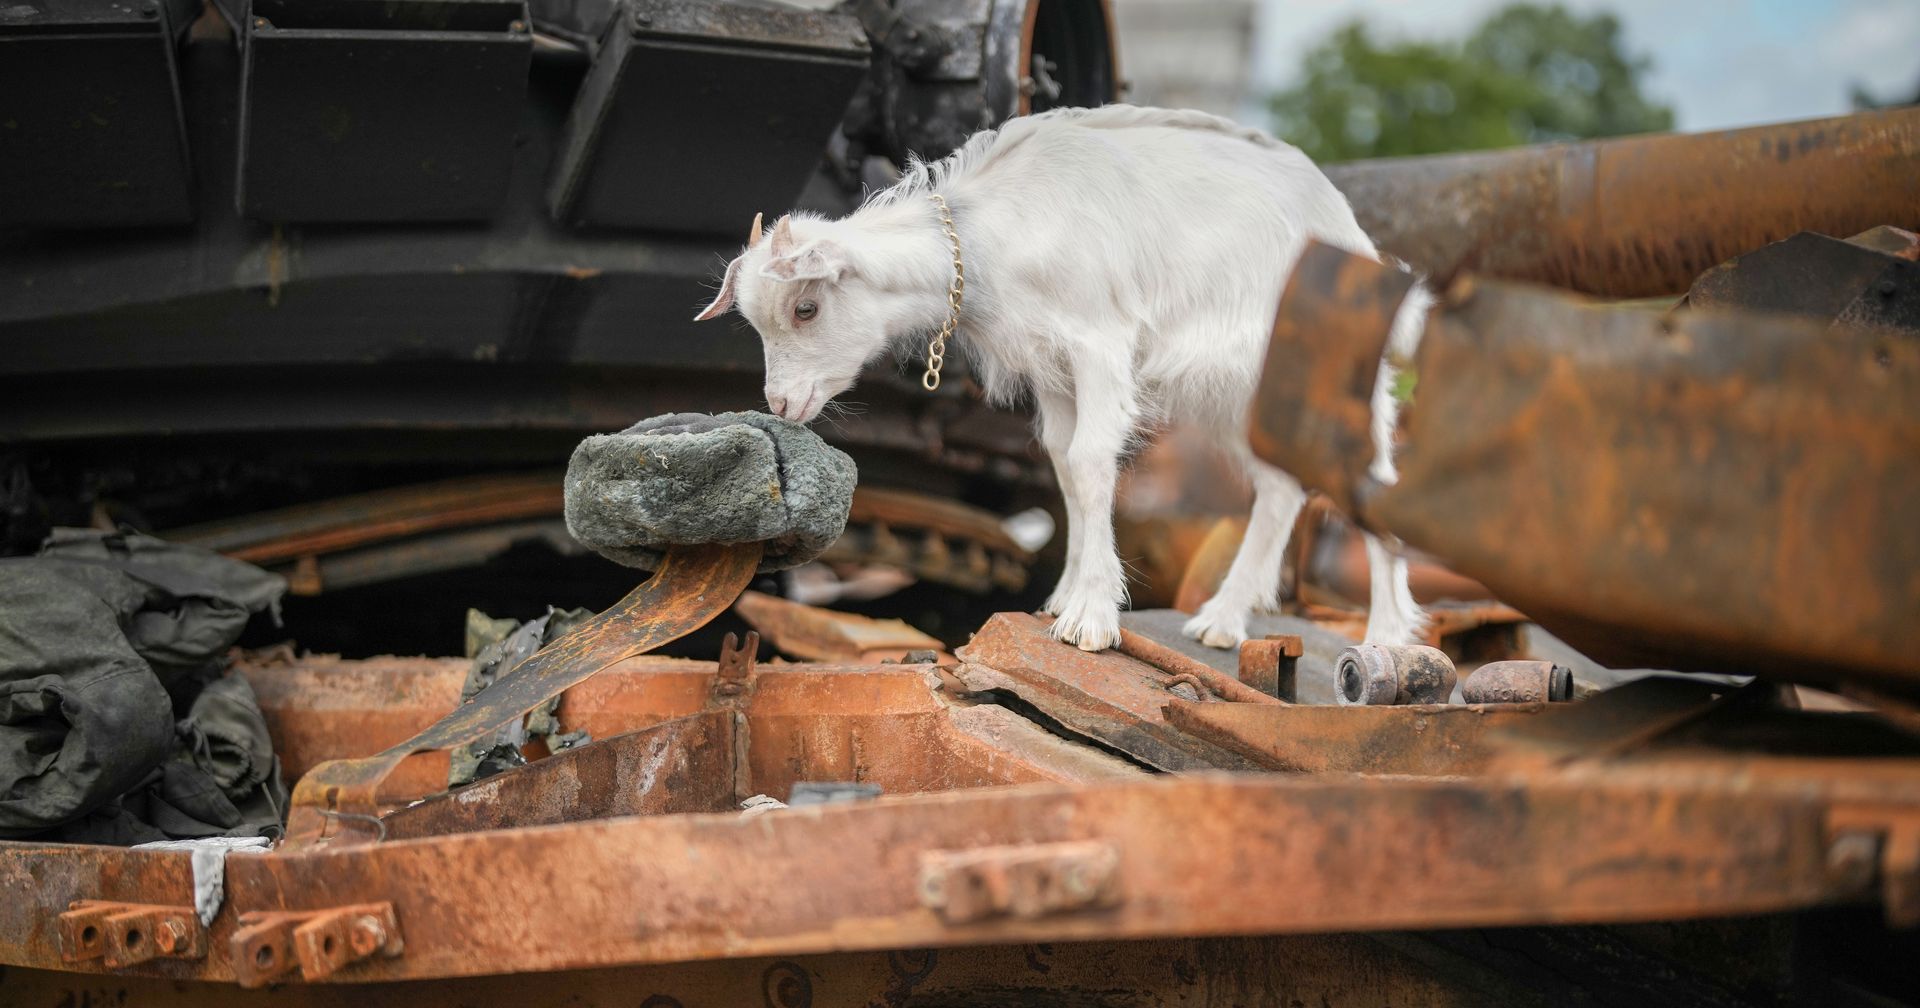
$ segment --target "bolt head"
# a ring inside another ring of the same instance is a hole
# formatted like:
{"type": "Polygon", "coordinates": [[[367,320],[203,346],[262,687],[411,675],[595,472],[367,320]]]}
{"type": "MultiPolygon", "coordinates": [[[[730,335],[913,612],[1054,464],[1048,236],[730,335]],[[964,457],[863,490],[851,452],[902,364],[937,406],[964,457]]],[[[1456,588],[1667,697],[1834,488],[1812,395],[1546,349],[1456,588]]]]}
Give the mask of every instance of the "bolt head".
{"type": "Polygon", "coordinates": [[[353,922],[349,930],[349,944],[356,956],[365,957],[380,949],[385,944],[387,937],[383,924],[379,919],[371,915],[362,915],[353,922]]]}
{"type": "Polygon", "coordinates": [[[187,944],[188,932],[186,926],[177,919],[169,919],[162,922],[156,930],[155,935],[156,945],[162,953],[171,954],[187,944]]]}

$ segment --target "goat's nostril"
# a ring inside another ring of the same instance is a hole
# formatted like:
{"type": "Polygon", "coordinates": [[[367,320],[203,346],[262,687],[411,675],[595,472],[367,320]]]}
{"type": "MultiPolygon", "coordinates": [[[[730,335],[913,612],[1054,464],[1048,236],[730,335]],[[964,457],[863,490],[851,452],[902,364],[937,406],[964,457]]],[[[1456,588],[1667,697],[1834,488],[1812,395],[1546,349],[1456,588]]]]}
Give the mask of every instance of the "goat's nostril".
{"type": "Polygon", "coordinates": [[[770,395],[767,399],[768,404],[772,413],[781,416],[785,415],[787,401],[785,397],[781,396],[774,396],[770,395]]]}

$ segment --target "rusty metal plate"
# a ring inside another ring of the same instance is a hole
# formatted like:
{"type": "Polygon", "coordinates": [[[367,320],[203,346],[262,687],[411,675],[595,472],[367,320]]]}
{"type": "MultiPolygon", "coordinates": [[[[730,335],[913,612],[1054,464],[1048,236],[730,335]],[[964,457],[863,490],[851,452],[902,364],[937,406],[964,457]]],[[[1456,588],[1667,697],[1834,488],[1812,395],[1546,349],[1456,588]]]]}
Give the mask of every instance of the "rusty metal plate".
{"type": "Polygon", "coordinates": [[[1350,513],[1372,455],[1371,398],[1383,352],[1397,309],[1414,283],[1412,276],[1315,242],[1309,245],[1288,280],[1274,324],[1249,437],[1255,453],[1329,496],[1339,508],[1350,513]]]}
{"type": "Polygon", "coordinates": [[[1681,293],[1703,269],[1804,230],[1845,236],[1887,223],[1911,227],[1920,217],[1920,108],[1910,107],[1715,133],[1658,135],[1528,147],[1507,151],[1365,161],[1329,167],[1327,174],[1348,196],[1360,222],[1380,247],[1444,282],[1465,272],[1548,284],[1620,299],[1681,293]]]}
{"type": "MultiPolygon", "coordinates": [[[[1332,778],[1196,775],[1129,783],[974,790],[764,813],[636,817],[229,859],[226,897],[206,960],[150,962],[132,968],[137,974],[226,981],[235,975],[226,950],[237,917],[390,901],[406,935],[405,955],[356,962],[338,980],[375,981],[821,951],[1070,940],[1690,918],[1770,912],[1870,897],[1872,878],[1836,877],[1828,868],[1830,782],[1733,776],[1724,760],[1718,773],[1679,776],[1633,763],[1507,778],[1332,778]],[[1118,899],[1033,917],[999,916],[953,925],[924,903],[922,854],[1088,842],[1111,845],[1118,899]]],[[[0,879],[33,886],[43,910],[0,916],[0,962],[42,968],[100,969],[88,963],[62,966],[51,917],[71,899],[130,899],[166,885],[187,859],[143,861],[123,850],[0,844],[0,879]]],[[[1876,800],[1889,814],[1920,805],[1920,780],[1877,781],[1876,800]]]]}
{"type": "Polygon", "coordinates": [[[898,619],[879,619],[825,609],[750,590],[743,593],[733,608],[782,654],[808,661],[878,662],[882,657],[898,660],[911,651],[942,652],[945,644],[898,619]]]}
{"type": "Polygon", "coordinates": [[[1082,783],[1140,776],[1142,770],[1127,761],[1057,736],[1004,707],[956,700],[927,666],[835,667],[762,665],[745,700],[744,791],[786,798],[795,782],[842,781],[876,784],[891,795],[1035,782],[1082,783]]]}
{"type": "Polygon", "coordinates": [[[1498,751],[1488,744],[1488,735],[1502,726],[1536,715],[1546,704],[1476,705],[1415,705],[1392,707],[1291,705],[1280,707],[1174,701],[1167,711],[1169,722],[1206,740],[1243,754],[1265,769],[1297,772],[1438,775],[1482,773],[1498,751]]]}
{"type": "Polygon", "coordinates": [[[399,764],[416,753],[448,749],[481,736],[616,662],[675,639],[699,627],[730,605],[751,579],[761,553],[761,543],[722,546],[677,546],[668,552],[659,571],[612,608],[575,628],[496,680],[476,696],[412,738],[371,757],[323,763],[302,777],[293,792],[287,839],[294,846],[312,845],[333,836],[363,842],[371,838],[365,825],[377,823],[380,785],[399,764]],[[341,832],[341,824],[361,824],[356,832],[341,832]]]}
{"type": "MultiPolygon", "coordinates": [[[[1492,283],[1461,283],[1448,293],[1449,306],[1431,321],[1417,357],[1418,391],[1407,415],[1398,484],[1359,502],[1356,518],[1431,553],[1595,659],[1612,665],[1773,675],[1818,683],[1856,675],[1912,688],[1920,678],[1920,577],[1920,465],[1920,344],[1796,319],[1693,310],[1672,315],[1596,306],[1547,290],[1492,283]]],[[[1259,394],[1255,428],[1285,431],[1303,407],[1295,385],[1284,382],[1259,394]]],[[[1343,255],[1339,272],[1383,277],[1391,271],[1362,257],[1322,251],[1313,256],[1343,255]]],[[[1292,298],[1280,310],[1318,321],[1324,308],[1292,298]]],[[[1385,300],[1352,309],[1372,326],[1390,310],[1385,300]]],[[[1256,440],[1265,458],[1285,468],[1309,452],[1278,453],[1256,440]]],[[[1371,450],[1347,455],[1343,473],[1362,472],[1371,450]]],[[[1344,398],[1321,423],[1344,422],[1344,398]]],[[[1298,355],[1303,349],[1275,341],[1274,355],[1298,355]]],[[[1353,353],[1316,341],[1310,353],[1353,353]]],[[[1349,479],[1322,465],[1320,479],[1349,479]]]]}
{"type": "Polygon", "coordinates": [[[954,673],[970,690],[1011,692],[1072,732],[1122,752],[1147,765],[1161,770],[1254,769],[1256,765],[1244,756],[1188,734],[1168,722],[1163,709],[1177,696],[1171,690],[1177,674],[1114,651],[1088,653],[1050,638],[1045,621],[1028,614],[1001,613],[989,619],[968,644],[956,650],[961,663],[954,673]]]}
{"type": "Polygon", "coordinates": [[[487,778],[444,795],[393,812],[381,819],[384,836],[388,840],[636,815],[730,811],[734,806],[734,714],[717,711],[677,719],[643,730],[596,741],[487,778]]]}

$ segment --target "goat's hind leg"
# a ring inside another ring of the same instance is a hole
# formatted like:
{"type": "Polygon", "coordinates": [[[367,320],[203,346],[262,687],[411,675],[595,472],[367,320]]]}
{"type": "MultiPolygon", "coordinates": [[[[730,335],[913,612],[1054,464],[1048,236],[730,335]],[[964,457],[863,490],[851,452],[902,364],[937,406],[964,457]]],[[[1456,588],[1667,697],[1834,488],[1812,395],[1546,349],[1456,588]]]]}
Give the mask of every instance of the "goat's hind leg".
{"type": "Polygon", "coordinates": [[[1185,635],[1210,647],[1231,648],[1246,639],[1248,618],[1255,609],[1271,609],[1277,602],[1282,563],[1295,520],[1307,497],[1302,487],[1292,476],[1257,460],[1248,467],[1256,493],[1247,533],[1219,589],[1182,628],[1185,635]]]}
{"type": "Polygon", "coordinates": [[[1425,626],[1425,615],[1411,595],[1408,564],[1404,557],[1392,551],[1373,534],[1363,534],[1369,562],[1370,582],[1369,612],[1365,636],[1366,643],[1396,645],[1420,643],[1425,626]]]}

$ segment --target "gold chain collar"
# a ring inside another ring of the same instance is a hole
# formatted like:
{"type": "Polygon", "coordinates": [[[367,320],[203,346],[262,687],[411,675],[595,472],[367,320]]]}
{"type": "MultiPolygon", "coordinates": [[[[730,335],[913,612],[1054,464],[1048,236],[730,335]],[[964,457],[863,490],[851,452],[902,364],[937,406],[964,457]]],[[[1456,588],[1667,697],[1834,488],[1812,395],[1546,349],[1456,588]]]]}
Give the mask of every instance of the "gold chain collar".
{"type": "Polygon", "coordinates": [[[929,342],[927,367],[923,379],[923,387],[929,391],[937,390],[940,384],[947,340],[952,336],[958,324],[965,287],[965,278],[960,243],[948,205],[943,196],[937,193],[929,193],[929,198],[937,205],[943,228],[953,247],[954,278],[948,293],[949,315],[929,342]]]}

